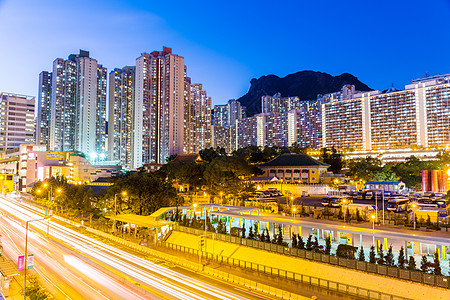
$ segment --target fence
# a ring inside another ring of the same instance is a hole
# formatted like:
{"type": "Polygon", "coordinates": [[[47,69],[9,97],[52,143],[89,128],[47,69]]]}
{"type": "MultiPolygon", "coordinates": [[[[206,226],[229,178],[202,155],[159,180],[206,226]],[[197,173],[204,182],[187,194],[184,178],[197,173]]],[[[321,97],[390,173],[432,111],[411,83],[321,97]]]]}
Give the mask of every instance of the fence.
{"type": "MultiPolygon", "coordinates": [[[[250,280],[208,267],[205,267],[199,264],[157,251],[151,249],[147,247],[128,241],[116,236],[94,229],[87,227],[87,231],[106,238],[134,249],[165,260],[195,271],[198,272],[203,270],[209,275],[256,290],[268,294],[285,299],[301,300],[305,298],[299,295],[250,280]]],[[[186,252],[194,255],[198,255],[198,250],[194,249],[190,249],[186,252]]],[[[401,300],[404,298],[393,298],[401,300]]],[[[168,245],[163,242],[163,246],[168,245]]]]}
{"type": "MultiPolygon", "coordinates": [[[[202,256],[221,264],[226,264],[231,266],[258,272],[284,279],[321,288],[331,291],[353,296],[369,299],[404,300],[410,299],[403,297],[389,294],[346,284],[303,274],[291,272],[263,265],[237,259],[226,257],[219,255],[214,255],[210,253],[207,253],[202,256]]],[[[166,242],[162,245],[174,250],[195,255],[199,255],[198,250],[166,242]]],[[[222,272],[224,277],[233,275],[222,272]]],[[[279,245],[271,245],[275,247],[279,245]]],[[[203,253],[199,252],[201,256],[203,253]]],[[[283,248],[283,246],[278,246],[283,248]]]]}
{"type": "MultiPolygon", "coordinates": [[[[258,241],[246,239],[229,235],[215,233],[215,239],[218,240],[223,241],[259,249],[297,257],[321,262],[339,266],[396,278],[425,284],[450,289],[450,277],[446,276],[439,276],[418,271],[412,271],[384,265],[380,265],[363,261],[348,259],[316,252],[299,249],[258,241]]],[[[179,231],[201,236],[205,232],[202,230],[175,225],[174,229],[179,231]]]]}

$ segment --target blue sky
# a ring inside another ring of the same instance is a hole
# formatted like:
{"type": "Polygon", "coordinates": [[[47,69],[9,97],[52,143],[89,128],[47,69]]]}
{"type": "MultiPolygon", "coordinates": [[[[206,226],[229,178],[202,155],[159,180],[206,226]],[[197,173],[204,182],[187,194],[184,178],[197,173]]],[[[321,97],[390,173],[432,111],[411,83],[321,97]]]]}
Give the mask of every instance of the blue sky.
{"type": "Polygon", "coordinates": [[[315,70],[337,75],[348,71],[374,89],[388,89],[393,82],[395,87],[401,89],[414,78],[437,74],[450,73],[450,0],[420,1],[273,1],[118,1],[112,1],[0,0],[0,91],[37,95],[39,71],[51,69],[52,61],[57,57],[65,57],[82,49],[89,50],[92,56],[109,69],[135,64],[135,60],[141,53],[162,49],[162,45],[173,48],[174,53],[184,56],[189,75],[195,83],[202,83],[215,104],[221,104],[232,98],[238,98],[248,90],[250,79],[269,74],[281,76],[303,70],[315,70]]]}

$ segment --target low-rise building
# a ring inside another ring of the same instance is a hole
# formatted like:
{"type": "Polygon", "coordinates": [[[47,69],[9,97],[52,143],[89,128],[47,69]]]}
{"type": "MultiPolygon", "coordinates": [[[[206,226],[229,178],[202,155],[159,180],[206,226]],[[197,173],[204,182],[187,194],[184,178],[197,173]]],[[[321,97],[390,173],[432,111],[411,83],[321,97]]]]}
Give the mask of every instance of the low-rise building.
{"type": "Polygon", "coordinates": [[[265,172],[264,176],[272,177],[276,177],[286,183],[319,183],[321,175],[326,172],[330,165],[320,162],[305,154],[283,154],[268,162],[257,166],[265,172]]]}

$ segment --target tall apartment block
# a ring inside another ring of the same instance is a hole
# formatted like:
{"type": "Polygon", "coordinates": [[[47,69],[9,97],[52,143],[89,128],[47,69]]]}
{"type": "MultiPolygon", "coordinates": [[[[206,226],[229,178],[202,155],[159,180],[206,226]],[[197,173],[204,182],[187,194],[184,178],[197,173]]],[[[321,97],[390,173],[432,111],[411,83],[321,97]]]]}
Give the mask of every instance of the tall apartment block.
{"type": "Polygon", "coordinates": [[[8,93],[0,93],[0,152],[4,152],[11,149],[19,147],[22,144],[35,144],[35,121],[34,117],[35,111],[35,98],[31,96],[20,95],[8,93]]]}
{"type": "Polygon", "coordinates": [[[106,153],[106,82],[107,78],[106,69],[95,60],[89,57],[89,52],[81,50],[79,54],[71,54],[67,60],[58,57],[53,63],[53,71],[51,75],[51,97],[46,97],[41,92],[45,83],[45,72],[42,72],[40,77],[39,110],[38,118],[39,122],[39,137],[41,142],[48,145],[50,150],[61,151],[79,151],[88,155],[106,153]],[[50,107],[50,118],[46,114],[45,107],[50,107]],[[50,128],[47,140],[45,136],[46,128],[50,128]]]}
{"type": "Polygon", "coordinates": [[[50,131],[50,107],[52,91],[52,73],[50,72],[44,71],[39,74],[38,100],[37,113],[36,136],[36,144],[47,145],[49,141],[50,131]]]}
{"type": "Polygon", "coordinates": [[[225,105],[214,105],[214,125],[221,126],[232,126],[236,125],[236,121],[237,121],[243,118],[245,114],[245,109],[241,106],[240,102],[234,99],[230,99],[225,105]]]}
{"type": "Polygon", "coordinates": [[[185,126],[184,147],[184,152],[189,153],[198,153],[200,150],[211,147],[211,97],[208,97],[206,92],[202,88],[202,84],[190,84],[189,87],[188,97],[185,101],[185,117],[184,122],[185,126]]]}
{"type": "Polygon", "coordinates": [[[132,115],[133,109],[133,102],[135,82],[135,66],[127,66],[121,69],[117,68],[110,72],[109,77],[109,103],[108,126],[108,152],[110,161],[118,161],[120,165],[129,168],[131,165],[131,145],[133,117],[132,115]]]}
{"type": "Polygon", "coordinates": [[[131,168],[141,167],[144,163],[164,163],[166,158],[173,154],[183,153],[184,121],[184,58],[172,53],[172,49],[163,47],[163,51],[155,51],[151,53],[143,53],[136,61],[135,93],[133,105],[133,130],[131,158],[132,162],[131,168]]]}
{"type": "Polygon", "coordinates": [[[334,147],[340,149],[351,149],[359,151],[381,150],[416,145],[427,147],[445,147],[450,145],[450,133],[448,129],[450,125],[450,112],[448,108],[450,101],[450,74],[414,80],[411,84],[405,86],[405,90],[399,91],[390,89],[386,92],[376,91],[361,93],[356,93],[347,99],[342,99],[322,104],[322,139],[324,147],[334,147]]]}
{"type": "Polygon", "coordinates": [[[277,93],[273,96],[267,96],[269,95],[262,96],[261,102],[262,106],[262,113],[276,113],[280,114],[285,113],[294,109],[300,108],[302,104],[300,98],[296,96],[294,97],[281,97],[281,93],[277,93]]]}

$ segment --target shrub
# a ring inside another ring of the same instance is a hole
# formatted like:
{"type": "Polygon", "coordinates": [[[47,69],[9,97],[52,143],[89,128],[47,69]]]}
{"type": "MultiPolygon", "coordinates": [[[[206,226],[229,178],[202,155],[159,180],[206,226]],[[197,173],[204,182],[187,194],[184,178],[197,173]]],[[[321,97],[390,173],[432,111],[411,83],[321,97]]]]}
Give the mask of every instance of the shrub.
{"type": "Polygon", "coordinates": [[[369,257],[369,262],[372,263],[376,263],[376,259],[375,248],[373,244],[370,248],[369,257]]]}
{"type": "Polygon", "coordinates": [[[358,255],[358,260],[361,261],[365,261],[365,255],[364,250],[362,245],[361,244],[358,255]]]}
{"type": "Polygon", "coordinates": [[[297,238],[295,234],[293,234],[291,239],[292,241],[292,248],[297,248],[297,238]]]}
{"type": "Polygon", "coordinates": [[[439,257],[438,252],[435,252],[434,259],[434,275],[440,275],[438,276],[442,275],[440,264],[440,260],[439,257]]]}
{"type": "Polygon", "coordinates": [[[337,246],[336,256],[351,259],[355,259],[355,252],[356,252],[358,248],[350,245],[341,244],[337,246]]]}
{"type": "Polygon", "coordinates": [[[413,271],[417,270],[416,269],[416,264],[415,260],[413,256],[411,256],[409,257],[408,266],[408,270],[413,271]]]}
{"type": "Polygon", "coordinates": [[[386,255],[385,256],[385,260],[387,265],[390,266],[394,266],[395,262],[394,260],[394,256],[392,252],[392,246],[391,244],[386,255]]]}
{"type": "Polygon", "coordinates": [[[326,243],[325,247],[324,254],[329,255],[330,255],[331,251],[331,236],[330,236],[326,238],[326,243]]]}
{"type": "Polygon", "coordinates": [[[379,252],[378,250],[378,256],[377,263],[380,265],[384,265],[385,263],[384,255],[383,250],[383,246],[380,242],[379,252]]]}
{"type": "Polygon", "coordinates": [[[404,249],[402,245],[399,251],[398,262],[397,266],[399,267],[397,268],[404,269],[405,267],[406,260],[404,254],[404,249]]]}
{"type": "Polygon", "coordinates": [[[425,273],[428,273],[429,269],[429,266],[427,258],[425,255],[422,255],[421,266],[420,265],[420,270],[425,273]]]}
{"type": "Polygon", "coordinates": [[[309,235],[309,236],[306,243],[306,250],[311,251],[312,249],[312,235],[309,235]]]}
{"type": "Polygon", "coordinates": [[[298,248],[304,250],[305,248],[305,244],[302,237],[299,235],[301,234],[297,234],[298,244],[298,248]]]}

